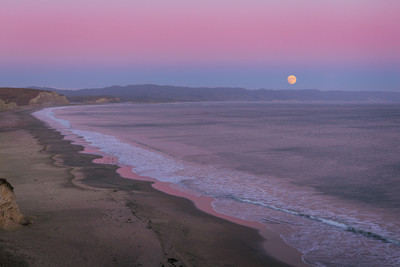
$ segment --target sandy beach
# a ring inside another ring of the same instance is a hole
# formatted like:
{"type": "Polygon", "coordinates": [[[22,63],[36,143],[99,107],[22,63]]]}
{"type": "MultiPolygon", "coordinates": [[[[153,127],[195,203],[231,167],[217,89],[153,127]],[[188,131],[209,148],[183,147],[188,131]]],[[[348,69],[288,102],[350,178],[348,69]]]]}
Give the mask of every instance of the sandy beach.
{"type": "Polygon", "coordinates": [[[60,134],[47,128],[38,120],[30,115],[30,110],[0,112],[0,177],[4,177],[13,185],[19,207],[23,215],[31,219],[32,224],[13,231],[0,230],[0,266],[292,266],[306,266],[301,260],[300,253],[286,245],[277,235],[264,230],[262,236],[259,230],[241,225],[209,214],[197,208],[190,200],[161,192],[153,188],[150,182],[122,178],[117,171],[117,166],[92,163],[98,156],[80,153],[83,148],[63,139],[60,134]]]}

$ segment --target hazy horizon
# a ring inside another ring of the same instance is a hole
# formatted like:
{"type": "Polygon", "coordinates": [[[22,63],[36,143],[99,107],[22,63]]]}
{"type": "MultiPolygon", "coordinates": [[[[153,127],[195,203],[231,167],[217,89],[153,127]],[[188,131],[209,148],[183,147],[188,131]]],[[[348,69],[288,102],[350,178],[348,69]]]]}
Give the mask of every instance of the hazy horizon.
{"type": "MultiPolygon", "coordinates": [[[[400,90],[365,90],[361,89],[357,90],[344,90],[336,89],[338,90],[330,89],[325,90],[316,88],[289,88],[285,89],[263,88],[249,88],[237,86],[197,86],[179,85],[167,84],[145,83],[139,84],[124,84],[126,85],[115,84],[99,87],[94,87],[88,88],[90,87],[75,88],[61,87],[40,85],[32,85],[22,86],[22,88],[43,89],[69,90],[74,91],[92,89],[100,89],[114,87],[123,87],[121,88],[132,86],[140,86],[153,85],[162,87],[166,87],[199,88],[220,88],[243,89],[251,91],[260,90],[285,91],[284,90],[302,91],[305,90],[313,90],[325,92],[331,91],[352,92],[383,92],[381,93],[387,92],[400,93],[400,90]]],[[[8,86],[14,88],[20,88],[17,86],[8,86]]],[[[8,87],[6,86],[0,86],[1,87],[8,87]]]]}
{"type": "Polygon", "coordinates": [[[0,76],[1,86],[25,87],[30,85],[63,88],[99,88],[113,85],[146,84],[166,84],[176,86],[205,87],[241,87],[249,89],[301,89],[369,91],[400,91],[396,77],[400,77],[400,37],[398,33],[400,2],[391,0],[350,1],[284,0],[263,1],[255,0],[245,1],[207,0],[190,2],[177,0],[167,2],[158,0],[141,1],[71,0],[7,1],[2,1],[0,12],[0,33],[2,37],[0,44],[0,76]],[[286,82],[289,75],[296,75],[297,84],[291,85],[286,82]]]}

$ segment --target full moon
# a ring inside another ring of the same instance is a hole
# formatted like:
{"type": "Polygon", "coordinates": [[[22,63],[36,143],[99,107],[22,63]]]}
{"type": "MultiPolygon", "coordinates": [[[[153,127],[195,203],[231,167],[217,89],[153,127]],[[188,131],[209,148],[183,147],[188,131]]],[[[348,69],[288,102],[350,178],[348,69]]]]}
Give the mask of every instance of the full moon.
{"type": "Polygon", "coordinates": [[[287,79],[289,84],[295,84],[297,80],[297,78],[293,75],[289,75],[287,79]]]}

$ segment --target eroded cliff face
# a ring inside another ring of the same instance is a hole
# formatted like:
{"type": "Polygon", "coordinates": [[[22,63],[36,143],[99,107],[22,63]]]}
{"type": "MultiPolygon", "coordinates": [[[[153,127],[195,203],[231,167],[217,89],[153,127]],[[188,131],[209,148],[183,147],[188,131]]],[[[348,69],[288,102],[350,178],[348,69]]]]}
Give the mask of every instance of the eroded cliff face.
{"type": "Polygon", "coordinates": [[[6,179],[0,177],[0,228],[7,230],[14,230],[20,227],[21,225],[27,223],[24,217],[19,210],[19,209],[15,200],[15,196],[13,191],[13,187],[8,183],[6,179]]]}
{"type": "Polygon", "coordinates": [[[93,99],[85,101],[87,103],[94,104],[111,103],[119,103],[122,101],[117,97],[100,97],[102,98],[93,99]]]}
{"type": "Polygon", "coordinates": [[[0,88],[0,111],[4,111],[17,108],[25,106],[54,106],[67,105],[70,103],[66,97],[55,92],[31,89],[23,88],[0,88]]]}
{"type": "Polygon", "coordinates": [[[63,105],[68,105],[69,103],[68,99],[66,97],[55,92],[40,92],[39,95],[29,101],[29,105],[34,106],[41,105],[39,106],[44,106],[63,105]]]}
{"type": "Polygon", "coordinates": [[[16,103],[14,102],[7,103],[1,99],[0,100],[0,111],[4,111],[17,108],[18,107],[16,103]]]}

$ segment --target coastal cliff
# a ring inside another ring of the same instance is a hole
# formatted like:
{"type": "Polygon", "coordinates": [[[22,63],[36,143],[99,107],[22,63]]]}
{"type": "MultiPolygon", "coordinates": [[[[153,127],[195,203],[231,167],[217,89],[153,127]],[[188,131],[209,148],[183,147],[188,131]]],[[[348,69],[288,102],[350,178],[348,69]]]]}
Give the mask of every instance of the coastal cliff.
{"type": "Polygon", "coordinates": [[[16,103],[14,102],[7,103],[1,99],[0,100],[0,112],[3,111],[14,109],[18,107],[16,103]]]}
{"type": "Polygon", "coordinates": [[[15,200],[15,195],[13,191],[13,187],[8,183],[6,179],[0,177],[0,228],[7,230],[13,230],[17,228],[26,221],[20,211],[15,200]]]}
{"type": "Polygon", "coordinates": [[[22,106],[49,106],[68,105],[69,101],[66,96],[56,93],[58,92],[41,90],[22,88],[0,88],[0,111],[4,111],[8,110],[15,109],[22,106]]]}
{"type": "Polygon", "coordinates": [[[54,92],[55,91],[51,92],[43,91],[45,92],[40,92],[37,96],[29,101],[29,105],[32,106],[38,105],[42,106],[61,105],[68,105],[69,103],[68,99],[63,95],[59,95],[58,93],[54,92]]]}
{"type": "Polygon", "coordinates": [[[113,103],[120,103],[121,101],[121,99],[117,97],[103,96],[99,96],[101,97],[91,97],[85,100],[84,103],[92,104],[96,104],[113,103]]]}

